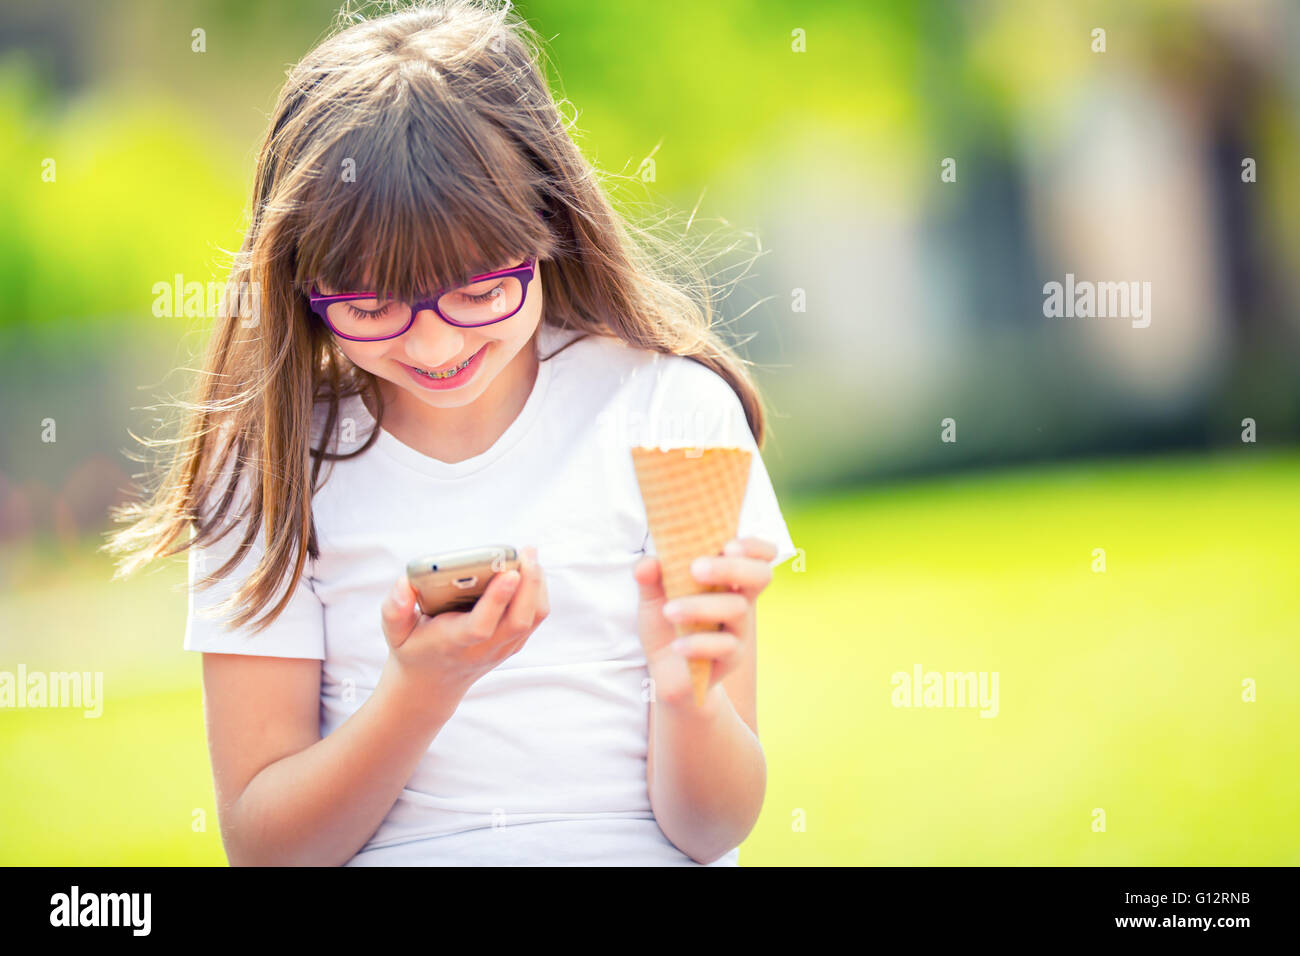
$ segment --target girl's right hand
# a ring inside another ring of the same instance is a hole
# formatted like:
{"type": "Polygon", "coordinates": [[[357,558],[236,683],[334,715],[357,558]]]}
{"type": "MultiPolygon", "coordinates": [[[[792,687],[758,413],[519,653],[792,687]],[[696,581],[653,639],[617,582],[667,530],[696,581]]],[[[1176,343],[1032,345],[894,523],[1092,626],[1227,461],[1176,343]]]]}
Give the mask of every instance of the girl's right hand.
{"type": "Polygon", "coordinates": [[[543,573],[537,562],[535,548],[522,548],[519,570],[495,574],[473,608],[466,612],[448,611],[429,618],[416,607],[416,596],[405,575],[400,576],[381,607],[382,628],[390,649],[388,663],[399,671],[403,683],[441,703],[458,702],[473,683],[522,648],[530,635],[549,613],[549,602],[543,573]]]}

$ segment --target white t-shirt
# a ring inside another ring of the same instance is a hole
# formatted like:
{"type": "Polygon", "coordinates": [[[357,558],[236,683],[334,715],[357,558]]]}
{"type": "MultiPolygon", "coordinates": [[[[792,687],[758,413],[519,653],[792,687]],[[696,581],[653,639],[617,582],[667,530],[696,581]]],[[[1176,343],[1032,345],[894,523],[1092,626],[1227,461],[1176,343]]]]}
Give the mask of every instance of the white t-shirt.
{"type": "MultiPolygon", "coordinates": [[[[733,445],[754,451],[738,536],[759,536],[779,546],[774,568],[796,553],[738,398],[723,378],[693,360],[636,349],[609,337],[588,337],[540,364],[535,384],[520,414],[489,451],[465,461],[450,464],[425,456],[381,429],[376,444],[354,460],[336,461],[312,503],[321,557],[308,563],[291,602],[270,627],[255,636],[196,613],[223,600],[260,560],[262,538],[230,575],[207,590],[195,591],[197,549],[190,549],[190,599],[185,649],[322,660],[320,733],[328,736],[361,706],[378,682],[388,649],[380,625],[380,604],[409,560],[424,554],[487,545],[537,546],[552,610],[521,650],[474,683],[430,746],[379,828],[348,865],[698,865],[666,838],[652,814],[646,779],[648,733],[647,666],[635,623],[639,594],[632,567],[646,553],[654,553],[629,451],[631,445],[733,445]]],[[[341,403],[336,449],[347,452],[365,443],[375,421],[357,396],[341,403]]],[[[538,336],[539,355],[546,356],[578,333],[543,325],[538,336]]],[[[223,564],[241,537],[236,530],[205,552],[209,572],[223,564]]],[[[738,865],[735,848],[710,865],[738,865]]]]}

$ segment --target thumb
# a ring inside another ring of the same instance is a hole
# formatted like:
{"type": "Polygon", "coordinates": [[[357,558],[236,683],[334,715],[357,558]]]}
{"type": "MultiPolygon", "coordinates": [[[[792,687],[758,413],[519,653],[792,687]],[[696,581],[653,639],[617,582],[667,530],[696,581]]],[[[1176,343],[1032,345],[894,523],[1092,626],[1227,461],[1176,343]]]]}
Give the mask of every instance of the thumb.
{"type": "Polygon", "coordinates": [[[398,648],[403,644],[412,632],[416,624],[420,613],[415,602],[415,594],[406,577],[402,575],[397,580],[383,602],[381,609],[382,628],[386,639],[391,648],[398,648]]]}
{"type": "Polygon", "coordinates": [[[663,616],[662,611],[666,598],[663,586],[662,566],[658,558],[648,556],[635,565],[634,574],[640,593],[637,620],[638,637],[649,662],[651,655],[658,655],[676,636],[675,626],[663,616]]]}
{"type": "Polygon", "coordinates": [[[640,589],[640,600],[643,605],[647,604],[662,603],[665,597],[663,589],[661,567],[656,557],[645,557],[634,566],[634,577],[640,589]]]}

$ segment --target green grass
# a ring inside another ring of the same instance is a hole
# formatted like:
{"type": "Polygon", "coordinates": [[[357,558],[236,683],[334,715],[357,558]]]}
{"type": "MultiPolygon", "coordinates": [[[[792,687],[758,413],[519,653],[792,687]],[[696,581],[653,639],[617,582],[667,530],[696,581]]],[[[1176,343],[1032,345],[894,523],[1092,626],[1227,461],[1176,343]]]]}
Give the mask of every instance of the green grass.
{"type": "MultiPolygon", "coordinates": [[[[1298,554],[1300,455],[1260,455],[1251,449],[1232,456],[1056,468],[873,489],[786,509],[805,570],[786,564],[760,603],[760,729],[769,764],[763,817],[741,851],[742,864],[1218,865],[1300,864],[1300,747],[1298,554]],[[982,720],[975,709],[893,707],[890,675],[916,665],[936,671],[998,671],[999,714],[982,720]],[[1257,681],[1258,701],[1241,701],[1242,678],[1257,681]],[[1106,573],[1092,572],[1094,547],[1106,549],[1106,573]],[[1092,832],[1093,808],[1106,811],[1106,832],[1092,832]]],[[[0,864],[223,864],[203,734],[198,658],[180,650],[185,610],[175,570],[113,585],[102,563],[88,558],[60,572],[27,570],[0,599],[0,668],[103,669],[108,703],[97,721],[61,709],[0,711],[0,864]],[[206,813],[206,830],[195,831],[194,811],[206,813]]]]}
{"type": "Polygon", "coordinates": [[[0,865],[103,865],[107,866],[224,865],[204,737],[200,691],[196,688],[178,692],[109,699],[100,718],[90,720],[74,710],[21,711],[6,715],[0,729],[4,759],[0,776],[6,796],[3,823],[0,827],[0,865]]]}
{"type": "Polygon", "coordinates": [[[1298,707],[1300,578],[1300,458],[1243,452],[1231,457],[1055,469],[862,493],[793,512],[788,523],[807,560],[804,573],[786,569],[760,604],[760,729],[770,770],[764,815],[740,853],[743,864],[1242,865],[1300,863],[1298,707]],[[892,707],[890,675],[919,663],[926,670],[999,672],[999,714],[982,720],[976,710],[892,707]],[[1242,678],[1257,681],[1257,702],[1241,701],[1242,678]],[[1092,572],[1093,548],[1105,548],[1106,573],[1092,572]],[[1106,832],[1092,832],[1093,808],[1105,810],[1106,832]]]}

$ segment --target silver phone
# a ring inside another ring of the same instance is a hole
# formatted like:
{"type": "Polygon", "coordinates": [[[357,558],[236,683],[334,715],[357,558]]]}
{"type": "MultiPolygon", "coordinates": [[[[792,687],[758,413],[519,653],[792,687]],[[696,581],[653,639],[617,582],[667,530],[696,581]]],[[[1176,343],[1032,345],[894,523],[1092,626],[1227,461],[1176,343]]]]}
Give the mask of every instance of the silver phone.
{"type": "Polygon", "coordinates": [[[497,545],[427,555],[410,561],[407,566],[408,579],[417,596],[417,603],[423,615],[432,616],[448,611],[466,611],[472,608],[497,573],[520,568],[516,548],[497,545]]]}

